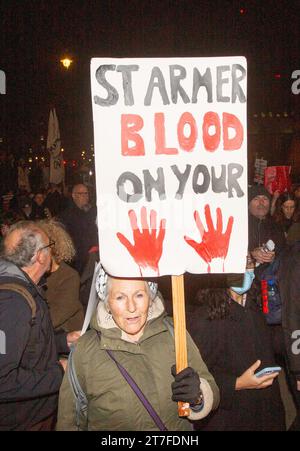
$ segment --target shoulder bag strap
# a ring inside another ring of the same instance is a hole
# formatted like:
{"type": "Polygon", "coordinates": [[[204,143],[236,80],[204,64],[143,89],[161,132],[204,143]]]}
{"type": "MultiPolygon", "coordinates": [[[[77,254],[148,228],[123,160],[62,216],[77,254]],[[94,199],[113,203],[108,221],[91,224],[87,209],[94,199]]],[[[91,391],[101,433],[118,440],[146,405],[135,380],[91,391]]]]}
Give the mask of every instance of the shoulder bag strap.
{"type": "Polygon", "coordinates": [[[22,296],[27,302],[28,303],[32,313],[32,323],[33,323],[36,317],[36,303],[32,295],[26,288],[19,284],[15,283],[3,283],[5,284],[0,284],[0,290],[5,290],[12,291],[16,292],[22,296]]]}
{"type": "Polygon", "coordinates": [[[135,393],[150,415],[160,431],[168,431],[168,430],[153,407],[133,379],[123,366],[117,361],[113,354],[111,350],[106,350],[106,352],[109,356],[116,364],[120,372],[135,393]]]}

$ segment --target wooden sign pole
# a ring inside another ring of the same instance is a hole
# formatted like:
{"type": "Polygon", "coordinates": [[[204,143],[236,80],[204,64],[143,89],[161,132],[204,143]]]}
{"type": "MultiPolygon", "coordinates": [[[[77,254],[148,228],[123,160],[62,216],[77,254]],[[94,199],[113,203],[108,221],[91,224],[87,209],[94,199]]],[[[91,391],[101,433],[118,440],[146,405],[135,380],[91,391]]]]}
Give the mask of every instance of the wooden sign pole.
{"type": "MultiPolygon", "coordinates": [[[[185,307],[184,286],[184,275],[178,276],[172,276],[172,292],[173,308],[174,328],[175,342],[176,364],[176,371],[177,373],[181,371],[187,367],[187,355],[186,332],[185,307]]],[[[184,417],[190,415],[190,409],[188,403],[178,402],[178,412],[179,416],[184,417]]]]}

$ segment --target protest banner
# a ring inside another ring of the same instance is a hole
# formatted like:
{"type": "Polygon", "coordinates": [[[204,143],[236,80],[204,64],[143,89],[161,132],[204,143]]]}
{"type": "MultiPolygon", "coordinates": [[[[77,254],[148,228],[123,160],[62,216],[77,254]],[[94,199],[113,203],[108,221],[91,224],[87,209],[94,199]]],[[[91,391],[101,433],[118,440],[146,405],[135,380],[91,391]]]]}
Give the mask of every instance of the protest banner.
{"type": "Polygon", "coordinates": [[[64,182],[64,167],[62,155],[61,150],[61,143],[59,126],[55,108],[50,110],[48,126],[47,145],[47,149],[50,154],[50,183],[57,184],[64,182]]]}
{"type": "Polygon", "coordinates": [[[95,148],[97,195],[101,260],[107,271],[112,275],[130,277],[161,275],[180,275],[187,271],[193,273],[235,272],[240,273],[244,271],[248,237],[247,222],[247,140],[246,117],[246,60],[242,57],[220,58],[111,59],[107,58],[94,58],[91,62],[91,77],[95,148]]]}
{"type": "Polygon", "coordinates": [[[264,184],[269,193],[273,195],[277,190],[281,194],[285,192],[289,192],[291,189],[291,176],[290,178],[291,170],[291,166],[267,166],[264,171],[264,184]]]}
{"type": "MultiPolygon", "coordinates": [[[[180,58],[126,59],[94,58],[91,62],[91,78],[95,149],[99,241],[101,263],[110,275],[120,277],[146,277],[172,275],[173,306],[177,373],[187,366],[186,335],[183,274],[187,271],[193,273],[244,272],[248,241],[247,177],[246,60],[242,57],[222,58],[180,58]]],[[[189,415],[188,405],[181,404],[178,411],[181,416],[189,415]]]]}

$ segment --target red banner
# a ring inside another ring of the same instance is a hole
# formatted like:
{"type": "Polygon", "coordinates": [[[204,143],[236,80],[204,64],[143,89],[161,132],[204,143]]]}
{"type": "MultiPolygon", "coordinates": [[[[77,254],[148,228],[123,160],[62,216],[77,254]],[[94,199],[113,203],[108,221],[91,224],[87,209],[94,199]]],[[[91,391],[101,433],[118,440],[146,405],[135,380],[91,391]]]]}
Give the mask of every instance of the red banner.
{"type": "Polygon", "coordinates": [[[264,184],[267,190],[273,195],[275,191],[279,191],[281,195],[284,192],[290,191],[291,187],[291,180],[290,176],[291,170],[291,166],[272,166],[265,168],[264,177],[264,184]]]}

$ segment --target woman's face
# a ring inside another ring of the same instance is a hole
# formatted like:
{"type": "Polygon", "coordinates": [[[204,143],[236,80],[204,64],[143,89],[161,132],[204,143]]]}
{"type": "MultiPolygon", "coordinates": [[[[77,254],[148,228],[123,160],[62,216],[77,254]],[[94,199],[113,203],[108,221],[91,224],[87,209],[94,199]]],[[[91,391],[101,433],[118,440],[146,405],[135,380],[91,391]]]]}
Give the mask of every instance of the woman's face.
{"type": "Polygon", "coordinates": [[[290,219],[292,217],[295,210],[295,201],[293,200],[286,200],[282,205],[282,209],[284,216],[288,219],[290,219]]]}
{"type": "Polygon", "coordinates": [[[110,279],[110,288],[108,302],[108,307],[117,326],[129,336],[134,341],[138,341],[142,335],[147,321],[149,307],[150,305],[150,298],[144,281],[135,280],[110,279]]]}

